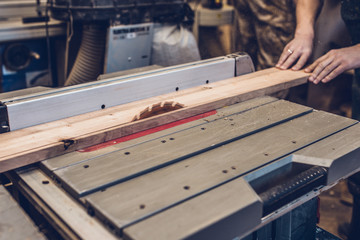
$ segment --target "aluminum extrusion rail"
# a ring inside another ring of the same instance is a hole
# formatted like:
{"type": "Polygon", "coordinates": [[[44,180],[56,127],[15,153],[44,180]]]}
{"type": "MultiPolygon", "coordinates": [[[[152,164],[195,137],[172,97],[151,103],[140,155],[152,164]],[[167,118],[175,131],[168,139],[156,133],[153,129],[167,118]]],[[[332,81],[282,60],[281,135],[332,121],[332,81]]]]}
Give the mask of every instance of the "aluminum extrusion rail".
{"type": "MultiPolygon", "coordinates": [[[[0,104],[6,108],[6,113],[8,122],[2,122],[0,129],[0,133],[24,128],[90,112],[131,102],[156,96],[205,84],[222,80],[254,71],[254,66],[249,56],[243,53],[239,53],[217,58],[169,67],[156,70],[98,81],[43,92],[26,96],[0,100],[0,104]]],[[[1,119],[7,119],[4,115],[1,119]]]]}

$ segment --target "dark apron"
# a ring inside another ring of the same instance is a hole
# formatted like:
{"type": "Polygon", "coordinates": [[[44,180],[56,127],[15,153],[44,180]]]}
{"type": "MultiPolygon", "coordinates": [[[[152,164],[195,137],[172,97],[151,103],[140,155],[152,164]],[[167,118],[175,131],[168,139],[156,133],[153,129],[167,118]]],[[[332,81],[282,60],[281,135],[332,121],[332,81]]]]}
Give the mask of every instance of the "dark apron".
{"type": "MultiPolygon", "coordinates": [[[[353,45],[360,43],[360,0],[344,0],[340,2],[342,3],[341,14],[351,36],[353,45]]],[[[360,239],[360,173],[356,173],[348,179],[348,186],[350,191],[354,198],[352,218],[350,230],[349,239],[360,239]]],[[[355,74],[352,86],[352,118],[360,121],[360,69],[355,69],[355,74]]],[[[360,161],[360,159],[357,160],[360,161]]]]}
{"type": "MultiPolygon", "coordinates": [[[[360,43],[360,0],[343,0],[342,3],[341,14],[344,21],[345,22],[351,36],[353,45],[360,43]]],[[[352,117],[355,119],[360,120],[360,69],[355,69],[355,77],[353,82],[353,86],[352,113],[352,117]]]]}

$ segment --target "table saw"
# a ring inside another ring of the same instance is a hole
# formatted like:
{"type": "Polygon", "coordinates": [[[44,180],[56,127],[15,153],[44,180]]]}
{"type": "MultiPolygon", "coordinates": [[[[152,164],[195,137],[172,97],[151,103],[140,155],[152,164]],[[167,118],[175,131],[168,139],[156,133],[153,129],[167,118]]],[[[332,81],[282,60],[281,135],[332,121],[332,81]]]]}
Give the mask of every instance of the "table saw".
{"type": "MultiPolygon", "coordinates": [[[[265,96],[226,106],[145,129],[141,131],[98,144],[44,160],[37,164],[10,171],[5,174],[14,185],[16,190],[30,202],[63,238],[68,239],[276,239],[315,239],[316,227],[316,197],[337,183],[360,170],[360,126],[357,121],[271,97],[265,96]]],[[[50,94],[22,97],[18,104],[44,103],[50,97],[60,97],[61,92],[57,91],[50,94]]],[[[3,108],[16,106],[16,101],[5,101],[3,108]]],[[[115,84],[133,84],[133,80],[122,79],[115,84]]],[[[67,94],[75,96],[80,92],[73,88],[67,94]]],[[[10,114],[5,125],[12,131],[10,114]]],[[[103,82],[99,85],[104,90],[107,84],[103,82]]],[[[169,68],[164,74],[174,74],[169,68]]],[[[230,73],[236,76],[236,70],[230,73]]]]}

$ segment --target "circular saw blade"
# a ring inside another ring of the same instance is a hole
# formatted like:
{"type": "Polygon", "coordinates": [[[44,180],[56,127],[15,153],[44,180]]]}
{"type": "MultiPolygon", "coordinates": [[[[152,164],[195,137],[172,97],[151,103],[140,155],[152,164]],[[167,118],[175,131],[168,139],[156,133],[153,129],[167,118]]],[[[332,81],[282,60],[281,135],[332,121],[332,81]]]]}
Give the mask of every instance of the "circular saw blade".
{"type": "Polygon", "coordinates": [[[138,114],[134,117],[132,121],[136,121],[148,118],[159,115],[165,113],[180,109],[184,107],[184,105],[183,104],[171,101],[167,101],[163,102],[154,104],[153,105],[148,107],[143,110],[138,114]]]}

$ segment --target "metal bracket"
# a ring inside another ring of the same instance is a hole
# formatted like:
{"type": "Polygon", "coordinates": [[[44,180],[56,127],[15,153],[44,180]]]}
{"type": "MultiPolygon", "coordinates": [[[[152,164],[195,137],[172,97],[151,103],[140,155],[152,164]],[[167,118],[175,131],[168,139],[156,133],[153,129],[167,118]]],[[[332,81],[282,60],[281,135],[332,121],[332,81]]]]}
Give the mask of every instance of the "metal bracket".
{"type": "Polygon", "coordinates": [[[9,132],[10,130],[8,115],[7,108],[4,104],[0,102],[0,133],[2,133],[9,132]]]}
{"type": "Polygon", "coordinates": [[[236,59],[235,60],[235,75],[233,76],[238,76],[249,73],[256,71],[253,63],[250,57],[247,53],[243,52],[238,52],[236,53],[235,53],[227,55],[227,57],[236,59]]]}

